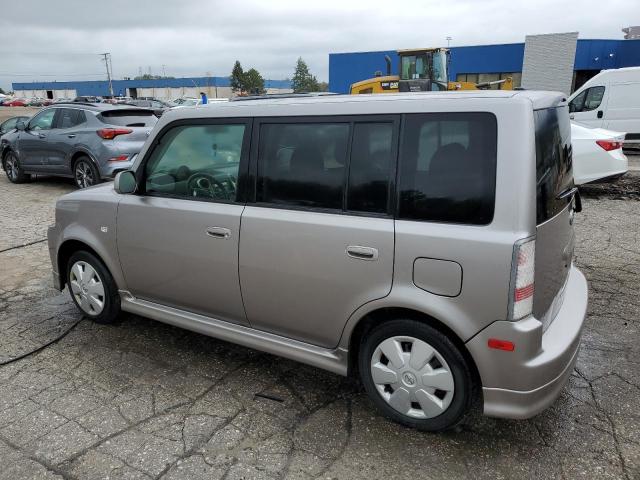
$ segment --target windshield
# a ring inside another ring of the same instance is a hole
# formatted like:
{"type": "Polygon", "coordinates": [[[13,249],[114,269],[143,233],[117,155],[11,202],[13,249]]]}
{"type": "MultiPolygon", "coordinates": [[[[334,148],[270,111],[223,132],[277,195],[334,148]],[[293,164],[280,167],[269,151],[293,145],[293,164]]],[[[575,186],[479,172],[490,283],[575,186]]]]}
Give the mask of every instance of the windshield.
{"type": "Polygon", "coordinates": [[[419,55],[407,55],[402,57],[401,64],[401,79],[405,80],[418,79],[424,79],[429,78],[428,58],[427,54],[421,54],[419,55]]]}
{"type": "Polygon", "coordinates": [[[416,55],[410,55],[402,56],[401,61],[401,80],[430,79],[436,82],[443,83],[447,83],[447,60],[445,51],[435,51],[433,52],[427,52],[416,55]]]}

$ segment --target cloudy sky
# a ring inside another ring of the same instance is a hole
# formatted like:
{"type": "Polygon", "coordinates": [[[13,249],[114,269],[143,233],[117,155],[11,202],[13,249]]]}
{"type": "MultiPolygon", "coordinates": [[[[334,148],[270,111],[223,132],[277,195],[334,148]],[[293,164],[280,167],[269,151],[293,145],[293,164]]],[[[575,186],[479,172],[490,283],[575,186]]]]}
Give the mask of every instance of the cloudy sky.
{"type": "Polygon", "coordinates": [[[534,1],[460,0],[344,1],[324,0],[315,2],[248,0],[110,0],[103,2],[92,0],[22,0],[7,2],[0,15],[0,87],[7,89],[13,81],[105,79],[104,66],[98,54],[111,51],[114,77],[137,76],[140,69],[161,75],[163,68],[168,76],[229,76],[234,60],[239,59],[245,68],[254,66],[268,79],[283,79],[291,76],[297,57],[302,56],[319,79],[328,80],[328,53],[333,52],[379,50],[446,45],[446,36],[452,36],[452,46],[492,43],[521,42],[526,34],[578,31],[581,38],[622,38],[621,27],[640,23],[638,0],[538,0],[534,1]]]}

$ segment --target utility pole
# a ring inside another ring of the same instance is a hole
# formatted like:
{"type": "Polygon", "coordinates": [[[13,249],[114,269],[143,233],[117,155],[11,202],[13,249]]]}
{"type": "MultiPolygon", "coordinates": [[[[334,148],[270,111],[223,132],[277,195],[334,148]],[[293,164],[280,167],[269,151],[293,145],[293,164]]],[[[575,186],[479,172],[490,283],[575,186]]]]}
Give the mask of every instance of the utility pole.
{"type": "Polygon", "coordinates": [[[167,65],[163,64],[162,67],[163,74],[163,78],[166,78],[165,66],[167,65]]]}
{"type": "Polygon", "coordinates": [[[109,90],[111,97],[115,96],[114,95],[112,82],[111,67],[111,54],[109,53],[103,53],[99,55],[104,56],[103,60],[105,63],[106,70],[107,74],[109,90]]]}
{"type": "Polygon", "coordinates": [[[450,43],[452,39],[452,37],[451,36],[447,36],[446,38],[447,42],[447,48],[451,47],[450,46],[450,43]]]}

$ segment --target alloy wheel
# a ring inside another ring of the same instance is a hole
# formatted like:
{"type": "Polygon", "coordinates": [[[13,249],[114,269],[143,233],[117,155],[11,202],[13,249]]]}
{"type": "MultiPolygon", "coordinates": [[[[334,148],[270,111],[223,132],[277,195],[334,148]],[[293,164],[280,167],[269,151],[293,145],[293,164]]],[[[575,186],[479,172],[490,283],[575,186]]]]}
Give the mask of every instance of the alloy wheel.
{"type": "Polygon", "coordinates": [[[86,188],[90,186],[94,185],[95,181],[94,174],[90,165],[84,161],[79,161],[75,169],[75,177],[78,187],[82,188],[86,188]]]}
{"type": "Polygon", "coordinates": [[[443,356],[431,345],[419,339],[408,336],[396,336],[385,339],[375,349],[370,362],[371,377],[380,396],[395,410],[404,415],[418,419],[433,418],[445,412],[451,403],[454,395],[455,384],[452,372],[443,356]]]}
{"type": "Polygon", "coordinates": [[[8,177],[13,181],[17,180],[19,174],[18,169],[17,160],[13,154],[9,154],[5,162],[5,170],[8,177]]]}
{"type": "Polygon", "coordinates": [[[79,307],[86,313],[93,316],[100,314],[104,308],[105,298],[105,290],[102,280],[94,268],[88,263],[84,261],[76,261],[73,265],[70,271],[69,284],[73,295],[79,307]]]}

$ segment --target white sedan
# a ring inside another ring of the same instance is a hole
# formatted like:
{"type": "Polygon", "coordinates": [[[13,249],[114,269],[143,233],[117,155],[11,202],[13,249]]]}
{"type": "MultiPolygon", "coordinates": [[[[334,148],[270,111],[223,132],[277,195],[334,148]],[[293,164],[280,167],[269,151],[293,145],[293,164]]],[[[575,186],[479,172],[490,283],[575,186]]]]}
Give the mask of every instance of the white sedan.
{"type": "Polygon", "coordinates": [[[572,121],[571,126],[571,133],[573,152],[573,165],[574,181],[576,185],[580,185],[591,182],[612,180],[626,173],[628,169],[628,160],[621,148],[626,134],[599,128],[590,128],[572,121]]]}

